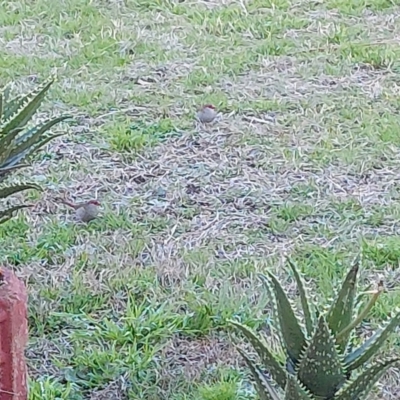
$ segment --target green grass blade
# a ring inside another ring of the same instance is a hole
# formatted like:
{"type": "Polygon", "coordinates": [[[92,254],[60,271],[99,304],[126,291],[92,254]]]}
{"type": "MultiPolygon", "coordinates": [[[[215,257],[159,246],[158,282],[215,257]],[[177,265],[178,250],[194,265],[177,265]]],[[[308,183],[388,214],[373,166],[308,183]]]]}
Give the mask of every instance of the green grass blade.
{"type": "MultiPolygon", "coordinates": [[[[336,300],[332,305],[328,313],[327,318],[328,325],[335,336],[351,323],[353,316],[357,285],[357,276],[360,264],[359,260],[356,260],[347,275],[337,296],[336,300]]],[[[350,330],[346,335],[344,335],[337,339],[337,344],[342,352],[344,351],[347,345],[351,332],[350,330]]]]}
{"type": "Polygon", "coordinates": [[[271,385],[258,366],[253,362],[247,356],[241,349],[237,347],[238,352],[239,352],[245,361],[249,368],[256,383],[256,387],[260,400],[281,400],[276,391],[271,385]]]}
{"type": "Polygon", "coordinates": [[[291,305],[286,295],[277,279],[269,272],[267,276],[260,274],[260,277],[269,291],[274,301],[275,314],[278,319],[282,337],[283,343],[288,355],[296,365],[306,344],[306,339],[291,305]]]}
{"type": "Polygon", "coordinates": [[[313,400],[313,397],[310,396],[306,389],[302,387],[295,377],[291,375],[288,375],[287,384],[285,390],[285,395],[284,400],[313,400]]]}
{"type": "Polygon", "coordinates": [[[19,185],[14,185],[0,188],[0,198],[6,198],[16,193],[30,189],[41,190],[40,186],[39,186],[35,184],[21,184],[19,185]]]}
{"type": "Polygon", "coordinates": [[[298,378],[311,393],[316,396],[320,396],[323,398],[331,398],[339,387],[345,382],[346,378],[342,362],[336,347],[335,337],[330,331],[323,315],[319,319],[316,331],[310,342],[308,347],[302,356],[298,369],[298,378]]]}
{"type": "Polygon", "coordinates": [[[348,371],[351,371],[360,367],[366,363],[369,359],[377,353],[389,336],[400,324],[400,311],[398,310],[396,315],[390,320],[386,327],[375,332],[374,335],[365,342],[361,346],[345,357],[344,362],[348,371]]]}
{"type": "Polygon", "coordinates": [[[354,380],[349,384],[342,388],[335,399],[340,400],[350,400],[359,399],[363,398],[362,395],[368,395],[374,385],[389,368],[399,363],[400,358],[391,359],[377,362],[364,371],[354,380]]]}
{"type": "Polygon", "coordinates": [[[242,332],[244,336],[248,339],[250,343],[259,356],[264,368],[269,372],[276,383],[284,390],[286,383],[286,373],[282,365],[278,362],[274,356],[269,350],[265,343],[248,327],[238,322],[233,320],[229,320],[228,322],[242,332]]]}
{"type": "Polygon", "coordinates": [[[306,291],[304,282],[297,269],[293,262],[289,258],[287,261],[293,273],[299,290],[302,307],[305,320],[305,324],[307,333],[310,338],[313,333],[313,322],[312,315],[308,300],[308,296],[306,291]]]}

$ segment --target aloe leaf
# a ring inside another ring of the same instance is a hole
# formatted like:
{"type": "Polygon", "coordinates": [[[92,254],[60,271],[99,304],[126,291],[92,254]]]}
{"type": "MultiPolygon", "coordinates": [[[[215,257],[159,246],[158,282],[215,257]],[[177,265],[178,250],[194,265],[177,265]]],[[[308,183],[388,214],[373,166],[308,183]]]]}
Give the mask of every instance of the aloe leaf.
{"type": "MultiPolygon", "coordinates": [[[[344,328],[350,324],[353,316],[354,307],[354,303],[356,295],[357,284],[357,276],[360,264],[359,259],[355,262],[349,271],[337,296],[336,300],[330,309],[327,316],[327,321],[332,333],[336,336],[338,332],[341,332],[344,328]]],[[[351,332],[350,330],[347,334],[337,338],[337,344],[342,352],[344,351],[347,345],[351,332]]]]}
{"type": "Polygon", "coordinates": [[[41,190],[40,186],[39,186],[35,184],[20,184],[18,185],[9,186],[1,188],[0,189],[0,198],[5,198],[19,192],[31,189],[40,190],[41,190]]]}
{"type": "Polygon", "coordinates": [[[274,356],[269,350],[266,344],[261,340],[258,337],[251,329],[244,325],[238,322],[233,320],[229,320],[228,322],[242,332],[249,341],[252,346],[259,356],[264,367],[271,375],[275,382],[283,389],[285,388],[287,375],[284,369],[274,356]]]}
{"type": "Polygon", "coordinates": [[[0,150],[0,165],[3,169],[8,160],[12,150],[12,144],[11,144],[7,146],[6,146],[1,149],[0,150]]]}
{"type": "Polygon", "coordinates": [[[301,359],[298,368],[298,377],[302,384],[315,396],[320,396],[323,398],[331,398],[338,389],[345,382],[346,378],[342,362],[337,350],[336,345],[335,338],[331,332],[323,315],[319,319],[315,333],[301,359]]]}
{"type": "Polygon", "coordinates": [[[19,164],[12,167],[8,167],[4,168],[5,167],[0,167],[0,185],[13,171],[29,166],[26,164],[19,164]]]}
{"type": "Polygon", "coordinates": [[[12,157],[9,158],[5,164],[4,167],[9,167],[17,164],[25,160],[29,157],[39,149],[55,138],[64,135],[64,133],[60,133],[43,138],[42,141],[35,145],[18,154],[16,154],[12,157]]]}
{"type": "Polygon", "coordinates": [[[20,164],[10,167],[0,167],[0,177],[4,176],[11,172],[21,168],[25,168],[29,166],[29,164],[20,164]]]}
{"type": "Polygon", "coordinates": [[[20,94],[15,97],[11,100],[7,98],[4,102],[3,107],[2,122],[4,122],[10,118],[22,105],[27,98],[28,98],[29,94],[20,94]]]}
{"type": "Polygon", "coordinates": [[[14,111],[4,122],[0,128],[0,135],[5,132],[12,130],[18,127],[22,127],[30,120],[37,110],[41,104],[43,100],[46,93],[54,81],[54,78],[50,78],[27,95],[21,99],[21,103],[17,110],[14,111]]]}
{"type": "Polygon", "coordinates": [[[16,142],[16,136],[21,132],[22,128],[17,128],[2,136],[1,140],[0,138],[0,165],[4,164],[9,157],[16,142]]]}
{"type": "MultiPolygon", "coordinates": [[[[39,124],[34,127],[30,129],[24,134],[17,138],[15,146],[11,154],[13,156],[17,154],[21,153],[27,149],[30,148],[40,142],[41,142],[42,135],[50,129],[55,125],[67,119],[72,117],[68,115],[64,115],[59,117],[47,120],[46,122],[39,124]]],[[[52,139],[55,136],[51,136],[52,139]]]]}
{"type": "Polygon", "coordinates": [[[305,388],[303,388],[294,376],[288,375],[287,384],[286,384],[284,400],[313,400],[313,397],[311,397],[305,388]]]}
{"type": "Polygon", "coordinates": [[[260,400],[281,400],[276,391],[271,385],[265,376],[257,365],[251,360],[247,356],[241,349],[237,347],[238,352],[239,352],[245,361],[249,368],[256,383],[256,387],[260,400]]]}
{"type": "Polygon", "coordinates": [[[0,224],[1,224],[7,221],[13,217],[13,213],[18,210],[21,209],[30,207],[30,205],[17,205],[19,206],[14,206],[9,208],[5,210],[0,210],[0,224]]]}
{"type": "Polygon", "coordinates": [[[3,122],[9,118],[17,109],[19,109],[24,101],[28,96],[28,94],[20,94],[11,99],[11,84],[7,84],[2,90],[1,92],[3,96],[3,110],[1,115],[2,119],[2,123],[3,122]]]}
{"type": "Polygon", "coordinates": [[[0,149],[2,149],[10,145],[21,131],[23,130],[23,128],[17,127],[1,137],[0,142],[0,149]]]}
{"type": "Polygon", "coordinates": [[[373,295],[371,297],[368,301],[364,308],[359,307],[359,312],[353,320],[341,331],[335,336],[337,340],[344,336],[348,336],[363,320],[363,319],[367,317],[372,309],[376,303],[379,297],[384,291],[383,282],[379,282],[377,290],[373,291],[373,295]]]}
{"type": "Polygon", "coordinates": [[[296,365],[306,344],[306,339],[289,301],[279,282],[270,272],[267,276],[261,274],[259,275],[269,291],[273,298],[273,306],[275,310],[275,314],[278,319],[282,337],[283,343],[288,355],[296,365]]]}
{"type": "Polygon", "coordinates": [[[361,346],[345,357],[344,362],[348,371],[352,371],[363,365],[373,356],[379,351],[383,344],[389,336],[400,324],[400,311],[397,311],[397,313],[389,322],[384,329],[380,329],[375,332],[368,340],[364,342],[361,346]]]}
{"type": "Polygon", "coordinates": [[[4,114],[6,108],[5,106],[7,103],[9,99],[10,91],[10,86],[8,83],[0,92],[0,121],[4,121],[6,118],[4,114]]]}
{"type": "Polygon", "coordinates": [[[304,282],[297,269],[293,262],[288,258],[288,263],[293,273],[299,290],[302,307],[305,320],[306,329],[308,336],[311,336],[313,332],[313,321],[311,311],[308,300],[307,291],[306,291],[304,282]]]}
{"type": "Polygon", "coordinates": [[[374,385],[389,368],[400,362],[400,358],[396,358],[383,361],[379,361],[375,363],[365,370],[355,379],[349,384],[343,387],[334,399],[338,400],[349,400],[360,399],[363,394],[369,394],[369,393],[374,385]]]}
{"type": "Polygon", "coordinates": [[[4,98],[3,92],[0,92],[0,124],[3,120],[3,115],[5,99],[4,98]]]}
{"type": "Polygon", "coordinates": [[[2,94],[5,102],[8,102],[9,100],[10,95],[11,91],[11,84],[9,83],[5,85],[1,91],[2,94]]]}

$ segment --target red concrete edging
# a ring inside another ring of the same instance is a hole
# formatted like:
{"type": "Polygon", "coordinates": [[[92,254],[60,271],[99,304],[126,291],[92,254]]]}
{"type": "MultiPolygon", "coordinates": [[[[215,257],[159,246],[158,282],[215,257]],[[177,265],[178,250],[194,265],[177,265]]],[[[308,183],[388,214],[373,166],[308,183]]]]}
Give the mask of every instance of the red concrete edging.
{"type": "Polygon", "coordinates": [[[0,267],[0,400],[27,400],[28,396],[27,379],[27,371],[24,351],[28,340],[27,307],[27,291],[24,283],[17,278],[12,271],[0,267]]]}

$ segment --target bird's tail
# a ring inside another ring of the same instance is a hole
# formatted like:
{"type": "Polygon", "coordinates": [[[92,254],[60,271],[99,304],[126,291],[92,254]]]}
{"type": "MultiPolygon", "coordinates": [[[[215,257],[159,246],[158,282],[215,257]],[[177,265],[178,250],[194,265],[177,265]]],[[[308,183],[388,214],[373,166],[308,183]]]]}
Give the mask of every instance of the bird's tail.
{"type": "Polygon", "coordinates": [[[76,205],[64,199],[60,199],[60,202],[72,208],[76,209],[76,205]]]}

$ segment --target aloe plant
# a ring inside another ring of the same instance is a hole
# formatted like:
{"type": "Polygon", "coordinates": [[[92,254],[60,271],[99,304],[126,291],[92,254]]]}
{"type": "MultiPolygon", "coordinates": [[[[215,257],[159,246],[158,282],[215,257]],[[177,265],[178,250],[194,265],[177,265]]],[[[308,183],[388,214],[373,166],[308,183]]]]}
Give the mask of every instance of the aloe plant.
{"type": "Polygon", "coordinates": [[[400,357],[375,360],[373,358],[381,349],[385,341],[400,323],[400,311],[396,311],[385,327],[378,330],[362,344],[354,349],[355,329],[369,313],[383,290],[383,283],[379,284],[376,291],[371,291],[372,295],[362,310],[357,295],[357,280],[360,264],[359,259],[351,267],[332,305],[320,313],[317,306],[311,302],[303,280],[294,264],[289,259],[289,264],[298,287],[304,321],[300,321],[296,313],[278,280],[273,274],[259,275],[273,303],[274,322],[278,331],[286,358],[286,363],[281,362],[278,356],[271,351],[265,340],[248,327],[234,320],[229,322],[246,337],[260,358],[261,366],[255,362],[242,350],[238,347],[239,352],[250,369],[256,384],[257,391],[261,400],[361,400],[367,398],[375,384],[386,371],[400,361],[400,357]]]}
{"type": "MultiPolygon", "coordinates": [[[[71,117],[68,115],[64,115],[39,122],[36,125],[30,126],[30,122],[44,99],[46,94],[50,87],[54,83],[55,78],[51,77],[29,93],[10,98],[10,87],[7,86],[0,91],[0,199],[3,200],[16,193],[31,189],[41,189],[38,185],[31,183],[8,184],[4,181],[13,171],[27,166],[26,161],[41,148],[51,140],[63,134],[49,134],[48,132],[53,126],[71,117]]],[[[6,209],[0,209],[0,224],[10,219],[15,211],[22,208],[27,207],[24,203],[23,205],[8,206],[6,209]]]]}

